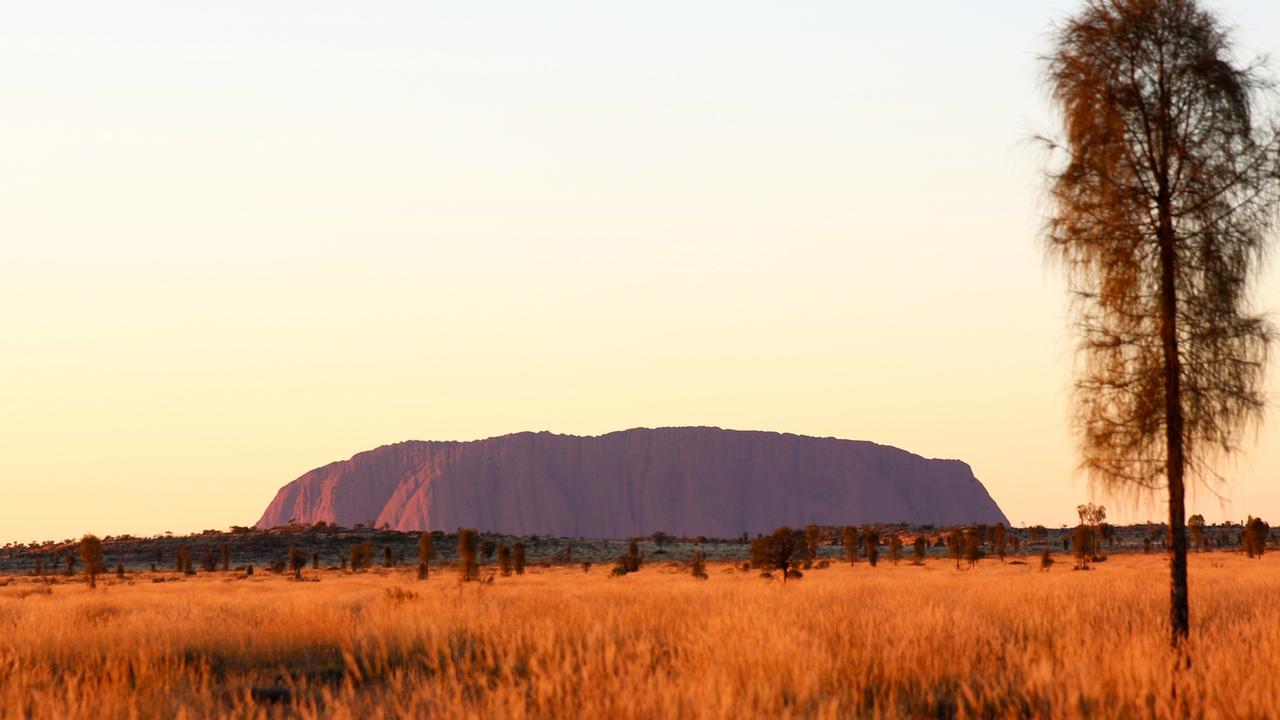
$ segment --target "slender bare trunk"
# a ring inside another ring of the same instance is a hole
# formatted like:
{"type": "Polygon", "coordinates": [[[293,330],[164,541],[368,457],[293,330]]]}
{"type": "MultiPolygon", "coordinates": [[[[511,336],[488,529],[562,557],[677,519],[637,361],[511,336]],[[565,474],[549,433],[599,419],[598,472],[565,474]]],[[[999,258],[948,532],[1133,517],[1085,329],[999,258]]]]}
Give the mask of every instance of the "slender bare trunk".
{"type": "Polygon", "coordinates": [[[1167,190],[1161,187],[1158,200],[1161,277],[1161,324],[1164,364],[1169,527],[1172,542],[1171,583],[1171,642],[1175,648],[1183,647],[1189,633],[1189,624],[1185,508],[1185,486],[1184,423],[1180,384],[1182,371],[1178,348],[1177,327],[1176,260],[1171,208],[1167,190]]]}

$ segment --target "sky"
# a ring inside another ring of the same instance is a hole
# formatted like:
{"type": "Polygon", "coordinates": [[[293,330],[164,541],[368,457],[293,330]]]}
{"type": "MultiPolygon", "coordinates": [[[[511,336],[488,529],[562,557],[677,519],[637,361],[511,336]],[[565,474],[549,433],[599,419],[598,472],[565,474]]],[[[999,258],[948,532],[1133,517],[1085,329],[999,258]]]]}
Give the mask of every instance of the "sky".
{"type": "MultiPolygon", "coordinates": [[[[1073,354],[1062,275],[1041,254],[1044,156],[1031,137],[1057,128],[1039,74],[1051,21],[1077,6],[1071,2],[804,2],[187,3],[17,3],[0,26],[0,544],[98,534],[185,532],[254,523],[280,486],[314,467],[401,439],[476,439],[529,429],[588,435],[639,426],[705,425],[863,439],[968,462],[1015,525],[1072,523],[1077,503],[1097,499],[1117,522],[1159,519],[1162,505],[1094,494],[1081,474],[1068,419],[1073,354]]],[[[1210,522],[1280,516],[1280,413],[1273,409],[1230,466],[1221,496],[1200,489],[1190,501],[1210,522]]],[[[1213,3],[1237,29],[1243,54],[1280,53],[1280,3],[1213,3]]],[[[1280,272],[1269,265],[1254,298],[1269,313],[1280,309],[1280,272]]],[[[1280,366],[1270,369],[1268,394],[1280,400],[1280,366]]]]}

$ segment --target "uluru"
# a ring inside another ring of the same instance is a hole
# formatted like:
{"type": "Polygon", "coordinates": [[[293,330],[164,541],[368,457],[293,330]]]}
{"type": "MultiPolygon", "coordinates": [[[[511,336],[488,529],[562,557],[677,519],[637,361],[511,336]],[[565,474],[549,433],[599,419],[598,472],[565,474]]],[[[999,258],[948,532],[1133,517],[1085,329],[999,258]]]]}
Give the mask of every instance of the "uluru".
{"type": "Polygon", "coordinates": [[[529,431],[474,441],[409,441],[380,447],[310,471],[281,488],[256,525],[265,528],[297,523],[361,524],[403,530],[453,530],[462,526],[509,534],[617,538],[661,532],[722,537],[767,531],[779,525],[834,525],[901,522],[940,525],[1007,522],[1006,517],[966,463],[951,459],[928,459],[900,449],[871,442],[705,427],[634,428],[592,437],[529,431]]]}

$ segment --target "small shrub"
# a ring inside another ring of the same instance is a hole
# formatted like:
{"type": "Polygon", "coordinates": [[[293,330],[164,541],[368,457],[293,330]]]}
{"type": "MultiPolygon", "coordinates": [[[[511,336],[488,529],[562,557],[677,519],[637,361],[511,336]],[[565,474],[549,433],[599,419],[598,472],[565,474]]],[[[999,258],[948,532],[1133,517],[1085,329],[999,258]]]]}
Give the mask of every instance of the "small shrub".
{"type": "Polygon", "coordinates": [[[384,592],[385,598],[390,602],[397,605],[417,599],[419,597],[417,593],[400,587],[389,587],[384,592]]]}

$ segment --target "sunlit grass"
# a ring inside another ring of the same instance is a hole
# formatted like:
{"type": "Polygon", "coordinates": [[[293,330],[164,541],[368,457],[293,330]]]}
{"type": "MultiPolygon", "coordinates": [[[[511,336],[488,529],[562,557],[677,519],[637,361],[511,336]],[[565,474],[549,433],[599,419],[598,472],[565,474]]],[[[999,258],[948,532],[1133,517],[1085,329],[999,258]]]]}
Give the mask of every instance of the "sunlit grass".
{"type": "MultiPolygon", "coordinates": [[[[412,572],[313,573],[321,582],[295,582],[276,576],[210,573],[176,582],[153,583],[149,574],[104,578],[93,592],[82,583],[56,583],[48,593],[34,577],[15,577],[0,589],[0,717],[401,717],[684,718],[920,716],[1171,717],[1167,610],[1167,564],[1162,555],[1117,556],[1087,572],[985,561],[974,571],[933,559],[925,567],[837,564],[783,585],[712,562],[706,582],[653,562],[636,574],[610,579],[606,568],[531,568],[527,575],[462,585],[443,568],[421,583],[412,572]]],[[[1280,690],[1280,563],[1218,553],[1192,556],[1193,664],[1178,692],[1190,716],[1255,718],[1274,714],[1280,690]]]]}

